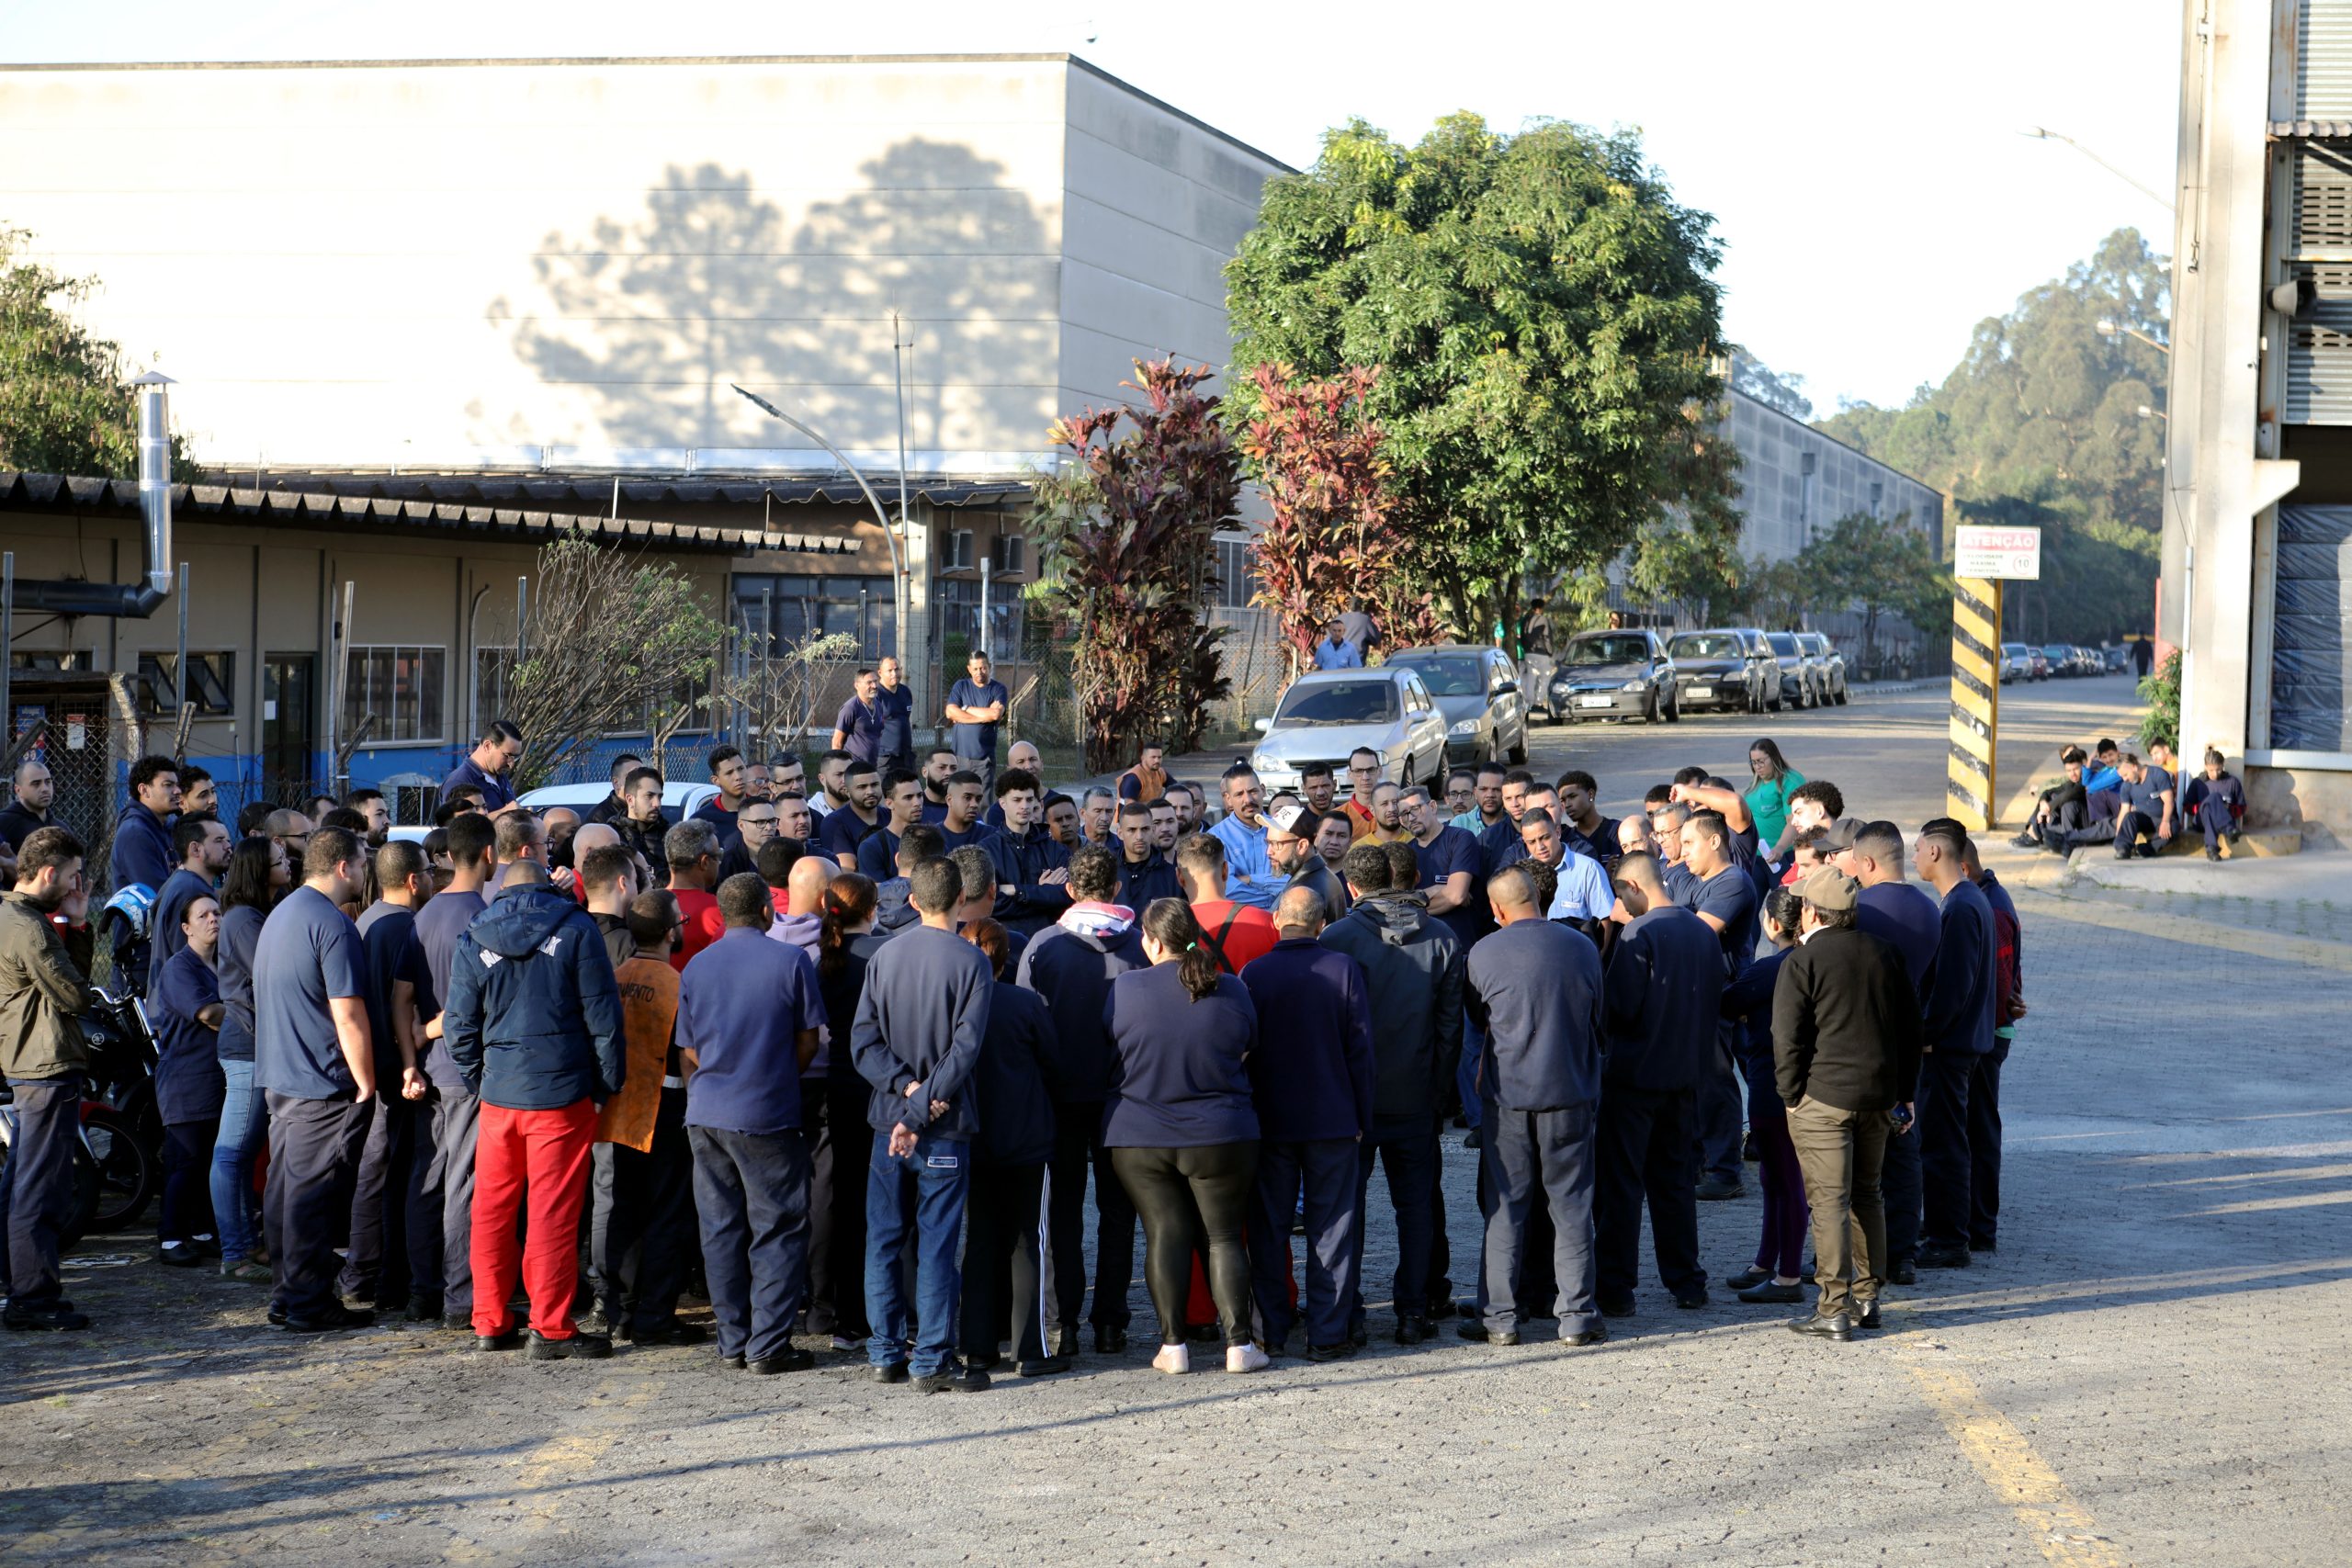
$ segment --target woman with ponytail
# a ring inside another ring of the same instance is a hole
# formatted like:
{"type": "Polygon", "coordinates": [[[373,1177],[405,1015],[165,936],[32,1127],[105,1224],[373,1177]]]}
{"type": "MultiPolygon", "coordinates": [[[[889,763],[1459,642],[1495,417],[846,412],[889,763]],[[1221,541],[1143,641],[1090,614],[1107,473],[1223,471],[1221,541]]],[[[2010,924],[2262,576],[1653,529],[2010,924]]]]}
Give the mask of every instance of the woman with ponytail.
{"type": "Polygon", "coordinates": [[[1256,1043],[1257,1017],[1248,992],[1237,977],[1220,974],[1190,908],[1177,898],[1160,898],[1148,907],[1139,924],[1148,967],[1122,974],[1113,982],[1105,1014],[1114,1054],[1102,1142],[1143,1224],[1148,1289],[1160,1320],[1162,1346],[1152,1365],[1170,1374],[1190,1371],[1183,1325],[1191,1258],[1205,1233],[1212,1291],[1224,1325],[1228,1372],[1250,1372],[1267,1365],[1265,1352],[1251,1342],[1250,1278],[1242,1235],[1257,1163],[1259,1127],[1244,1063],[1256,1043]]]}

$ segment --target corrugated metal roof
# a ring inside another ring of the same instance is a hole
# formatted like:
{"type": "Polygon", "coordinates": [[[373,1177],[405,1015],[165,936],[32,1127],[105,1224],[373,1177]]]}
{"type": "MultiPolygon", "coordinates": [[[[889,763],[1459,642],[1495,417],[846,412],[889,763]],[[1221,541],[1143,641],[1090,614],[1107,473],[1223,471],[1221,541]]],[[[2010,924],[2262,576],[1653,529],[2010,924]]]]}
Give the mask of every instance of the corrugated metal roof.
{"type": "MultiPolygon", "coordinates": [[[[262,488],[340,495],[423,499],[488,504],[526,502],[582,509],[582,513],[609,511],[615,492],[614,475],[591,473],[510,475],[477,472],[409,473],[262,469],[262,488]]],[[[621,502],[648,508],[685,504],[832,504],[865,508],[865,495],[849,474],[758,479],[619,479],[618,492],[621,502]]],[[[1025,501],[1033,487],[1021,479],[969,479],[933,474],[909,476],[908,498],[944,509],[1025,501]]],[[[896,503],[896,475],[872,481],[887,506],[896,503]]]]}
{"type": "MultiPolygon", "coordinates": [[[[388,496],[196,484],[173,487],[175,515],[241,520],[266,526],[320,529],[375,525],[430,536],[533,541],[576,535],[609,544],[733,554],[761,551],[824,555],[854,554],[854,540],[701,525],[388,496]]],[[[133,480],[0,470],[0,513],[58,512],[138,517],[139,488],[133,480]]]]}

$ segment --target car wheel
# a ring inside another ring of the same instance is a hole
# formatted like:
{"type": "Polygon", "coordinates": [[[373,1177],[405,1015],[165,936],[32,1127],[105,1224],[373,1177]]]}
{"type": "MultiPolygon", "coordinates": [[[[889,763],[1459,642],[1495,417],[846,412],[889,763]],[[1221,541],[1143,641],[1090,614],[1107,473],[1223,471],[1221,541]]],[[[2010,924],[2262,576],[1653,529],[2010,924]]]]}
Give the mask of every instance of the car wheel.
{"type": "Polygon", "coordinates": [[[1654,687],[1647,694],[1643,715],[1645,724],[1657,724],[1660,718],[1660,705],[1657,694],[1654,687]]]}
{"type": "Polygon", "coordinates": [[[1836,699],[1838,705],[1844,706],[1849,704],[1850,694],[1849,688],[1841,685],[1837,694],[1836,699]]]}
{"type": "Polygon", "coordinates": [[[1514,766],[1523,764],[1527,759],[1528,749],[1527,720],[1522,718],[1517,740],[1510,749],[1508,754],[1509,762],[1514,766]]]}
{"type": "Polygon", "coordinates": [[[1666,720],[1670,723],[1679,723],[1682,716],[1680,712],[1679,695],[1670,692],[1665,713],[1666,720]]]}
{"type": "Polygon", "coordinates": [[[1768,711],[1777,714],[1782,710],[1784,703],[1784,697],[1776,690],[1770,697],[1768,703],[1768,711]]]}

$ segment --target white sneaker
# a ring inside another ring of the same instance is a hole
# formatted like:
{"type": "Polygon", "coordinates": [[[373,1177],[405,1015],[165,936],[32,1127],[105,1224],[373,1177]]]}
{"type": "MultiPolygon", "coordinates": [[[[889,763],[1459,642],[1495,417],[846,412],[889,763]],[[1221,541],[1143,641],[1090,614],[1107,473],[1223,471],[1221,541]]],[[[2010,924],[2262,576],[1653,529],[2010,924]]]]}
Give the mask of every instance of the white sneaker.
{"type": "Polygon", "coordinates": [[[1270,1357],[1252,1342],[1227,1348],[1225,1369],[1230,1373],[1247,1373],[1264,1369],[1270,1364],[1270,1357]]]}
{"type": "Polygon", "coordinates": [[[1163,1346],[1151,1363],[1154,1369],[1171,1375],[1187,1373],[1190,1369],[1189,1346],[1180,1343],[1163,1346]]]}

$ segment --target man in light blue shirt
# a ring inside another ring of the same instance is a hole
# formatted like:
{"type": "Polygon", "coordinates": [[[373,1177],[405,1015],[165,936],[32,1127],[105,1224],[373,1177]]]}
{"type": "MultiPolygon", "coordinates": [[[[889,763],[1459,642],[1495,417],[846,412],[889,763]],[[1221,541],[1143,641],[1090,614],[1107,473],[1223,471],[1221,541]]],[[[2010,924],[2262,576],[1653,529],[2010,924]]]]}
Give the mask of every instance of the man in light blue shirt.
{"type": "Polygon", "coordinates": [[[1607,919],[1615,906],[1616,896],[1606,871],[1597,860],[1566,850],[1565,840],[1548,811],[1529,808],[1519,821],[1519,830],[1527,858],[1541,862],[1554,872],[1556,886],[1555,898],[1544,915],[1547,919],[1607,919]]]}
{"type": "Polygon", "coordinates": [[[1256,774],[1246,763],[1237,762],[1221,778],[1226,817],[1207,832],[1225,846],[1228,874],[1226,897],[1236,903],[1270,910],[1288,882],[1288,877],[1272,870],[1268,852],[1262,787],[1256,774]]]}
{"type": "Polygon", "coordinates": [[[1319,670],[1363,668],[1363,660],[1361,649],[1346,637],[1340,621],[1335,617],[1327,623],[1325,638],[1316,647],[1314,655],[1316,667],[1319,670]]]}

